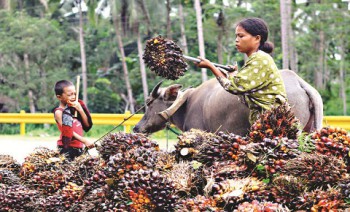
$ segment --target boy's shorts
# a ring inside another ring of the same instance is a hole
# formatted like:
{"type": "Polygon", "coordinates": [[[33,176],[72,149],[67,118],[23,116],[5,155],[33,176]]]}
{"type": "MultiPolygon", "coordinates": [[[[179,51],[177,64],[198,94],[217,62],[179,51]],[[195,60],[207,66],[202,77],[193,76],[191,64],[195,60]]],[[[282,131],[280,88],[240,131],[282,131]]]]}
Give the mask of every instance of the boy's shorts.
{"type": "Polygon", "coordinates": [[[59,149],[60,154],[65,154],[66,158],[72,161],[73,160],[77,157],[83,154],[83,149],[79,148],[70,147],[66,149],[63,148],[63,146],[58,146],[58,151],[59,149]]]}

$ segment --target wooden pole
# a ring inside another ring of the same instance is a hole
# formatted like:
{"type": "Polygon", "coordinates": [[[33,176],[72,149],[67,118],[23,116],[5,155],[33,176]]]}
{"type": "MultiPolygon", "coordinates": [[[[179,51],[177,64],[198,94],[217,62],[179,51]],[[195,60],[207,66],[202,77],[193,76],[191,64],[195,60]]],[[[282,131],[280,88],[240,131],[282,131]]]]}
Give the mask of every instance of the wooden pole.
{"type": "MultiPolygon", "coordinates": [[[[79,98],[79,94],[80,82],[80,75],[77,76],[76,91],[76,98],[75,102],[77,103],[79,98]]],[[[77,112],[76,110],[74,116],[77,117],[77,112]]]]}

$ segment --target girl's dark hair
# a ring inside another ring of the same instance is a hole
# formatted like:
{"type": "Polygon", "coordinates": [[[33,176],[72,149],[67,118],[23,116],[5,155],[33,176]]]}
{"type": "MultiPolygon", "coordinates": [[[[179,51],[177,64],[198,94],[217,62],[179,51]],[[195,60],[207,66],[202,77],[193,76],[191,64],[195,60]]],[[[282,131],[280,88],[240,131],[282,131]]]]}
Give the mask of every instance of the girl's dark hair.
{"type": "Polygon", "coordinates": [[[62,95],[63,91],[64,88],[70,86],[74,85],[73,84],[72,82],[66,80],[63,80],[56,82],[54,90],[55,90],[55,94],[58,95],[62,95]]]}
{"type": "Polygon", "coordinates": [[[248,18],[240,21],[237,25],[238,26],[240,26],[246,31],[250,34],[254,36],[260,35],[261,37],[261,39],[259,49],[267,53],[272,53],[274,46],[272,42],[267,41],[268,37],[268,27],[264,20],[263,20],[259,18],[248,18]]]}

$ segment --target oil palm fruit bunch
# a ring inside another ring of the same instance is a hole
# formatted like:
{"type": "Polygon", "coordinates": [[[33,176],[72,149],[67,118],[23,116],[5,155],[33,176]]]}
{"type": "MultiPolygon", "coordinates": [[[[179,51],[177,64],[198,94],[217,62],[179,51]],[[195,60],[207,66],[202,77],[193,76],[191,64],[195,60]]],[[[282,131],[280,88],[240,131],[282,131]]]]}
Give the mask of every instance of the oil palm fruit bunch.
{"type": "Polygon", "coordinates": [[[80,186],[84,184],[83,183],[84,179],[87,179],[91,177],[98,171],[99,171],[105,167],[106,167],[106,162],[101,158],[97,156],[97,157],[92,156],[90,155],[84,154],[78,157],[68,165],[66,165],[63,167],[69,177],[69,181],[76,184],[80,186]]]}
{"type": "Polygon", "coordinates": [[[194,159],[200,162],[209,166],[215,161],[221,161],[232,160],[237,162],[238,163],[243,163],[244,156],[242,151],[240,151],[240,148],[239,141],[235,139],[233,140],[226,140],[221,137],[214,134],[207,134],[212,136],[207,136],[207,140],[197,147],[198,153],[198,154],[194,156],[194,159]]]}
{"type": "Polygon", "coordinates": [[[142,134],[134,133],[127,133],[120,132],[116,133],[112,133],[107,136],[101,141],[101,145],[96,148],[99,152],[102,158],[107,161],[109,157],[117,153],[123,153],[133,148],[140,146],[147,148],[153,147],[158,148],[158,144],[156,142],[149,140],[149,138],[142,134]]]}
{"type": "Polygon", "coordinates": [[[178,45],[174,41],[161,37],[163,36],[158,36],[147,41],[143,57],[144,61],[148,67],[158,75],[167,79],[175,80],[184,75],[184,72],[187,71],[187,64],[183,58],[182,51],[178,45]]]}
{"type": "Polygon", "coordinates": [[[236,142],[240,145],[245,145],[249,143],[249,139],[247,137],[243,137],[239,135],[232,133],[228,133],[221,131],[220,131],[215,134],[219,136],[222,138],[222,139],[230,141],[232,143],[236,142]]]}
{"type": "Polygon", "coordinates": [[[45,147],[39,147],[34,149],[34,151],[27,156],[22,164],[20,172],[20,176],[23,178],[28,178],[33,174],[36,172],[52,170],[59,170],[62,164],[66,164],[67,162],[66,158],[62,155],[60,155],[58,151],[49,149],[45,147]]]}
{"type": "Polygon", "coordinates": [[[323,127],[322,129],[318,130],[311,135],[311,138],[315,140],[314,141],[316,147],[316,151],[321,154],[328,155],[332,155],[344,160],[347,166],[348,173],[350,170],[350,159],[349,155],[350,145],[350,137],[348,134],[346,130],[338,127],[323,127]]]}
{"type": "Polygon", "coordinates": [[[8,155],[0,155],[0,170],[9,170],[16,174],[18,174],[20,170],[21,166],[12,156],[8,155]]]}
{"type": "Polygon", "coordinates": [[[276,177],[275,177],[272,182],[270,190],[273,197],[273,202],[285,205],[292,210],[294,206],[291,204],[289,204],[299,197],[307,188],[307,183],[303,180],[297,177],[288,175],[281,175],[276,177]]]}
{"type": "Polygon", "coordinates": [[[216,206],[216,202],[213,198],[209,197],[207,197],[200,195],[198,195],[193,198],[189,198],[185,199],[179,201],[176,205],[175,211],[182,212],[205,212],[210,211],[214,212],[219,211],[223,211],[223,209],[216,206]]]}
{"type": "Polygon", "coordinates": [[[59,190],[55,193],[52,195],[44,197],[42,197],[36,200],[35,204],[39,206],[39,208],[43,211],[67,211],[73,208],[73,206],[75,210],[80,209],[77,207],[80,200],[80,196],[82,192],[82,186],[79,186],[73,183],[69,182],[63,189],[59,190]]]}
{"type": "Polygon", "coordinates": [[[225,210],[231,211],[244,201],[251,201],[255,199],[266,198],[268,197],[267,193],[265,192],[266,184],[256,178],[247,177],[249,178],[228,179],[220,182],[214,182],[214,180],[208,180],[208,183],[205,189],[206,194],[212,196],[217,203],[219,207],[225,207],[225,210]]]}
{"type": "Polygon", "coordinates": [[[345,178],[343,179],[339,181],[338,180],[337,186],[341,191],[341,193],[343,197],[344,198],[348,200],[350,199],[350,178],[345,178]]]}
{"type": "Polygon", "coordinates": [[[0,169],[0,184],[5,184],[9,186],[13,185],[17,185],[20,184],[20,179],[16,174],[15,175],[13,171],[5,169],[0,169]]]}
{"type": "Polygon", "coordinates": [[[285,165],[282,171],[289,175],[296,176],[304,180],[308,183],[308,187],[312,188],[319,187],[323,187],[327,185],[333,185],[343,178],[346,173],[345,165],[342,160],[338,159],[334,156],[328,156],[320,154],[314,154],[302,153],[299,157],[289,160],[285,165]]]}
{"type": "Polygon", "coordinates": [[[36,172],[33,176],[32,174],[31,178],[26,180],[25,183],[28,187],[40,191],[41,194],[46,195],[52,194],[54,193],[65,186],[67,182],[68,177],[67,176],[64,172],[63,170],[49,170],[51,171],[46,171],[36,172]]]}
{"type": "Polygon", "coordinates": [[[266,111],[262,114],[259,117],[253,124],[250,129],[249,137],[252,142],[259,142],[266,138],[279,138],[286,137],[292,139],[296,139],[300,133],[298,128],[300,124],[299,120],[295,116],[287,102],[281,105],[266,111]]]}
{"type": "Polygon", "coordinates": [[[277,172],[281,171],[285,165],[287,160],[295,158],[300,154],[298,147],[299,145],[298,140],[294,139],[282,138],[277,138],[277,137],[273,139],[269,138],[265,138],[261,141],[257,143],[251,143],[245,146],[240,147],[244,151],[247,157],[247,165],[250,170],[255,170],[253,172],[254,176],[258,176],[267,177],[271,176],[277,172]]]}
{"type": "Polygon", "coordinates": [[[280,212],[287,212],[291,211],[287,208],[279,204],[270,202],[260,202],[256,200],[251,201],[253,202],[244,202],[238,205],[237,209],[233,210],[235,212],[249,212],[253,211],[256,212],[265,212],[269,211],[280,212]]]}
{"type": "Polygon", "coordinates": [[[2,184],[0,184],[0,211],[33,211],[35,207],[32,203],[35,199],[39,197],[39,192],[35,190],[32,190],[25,186],[21,185],[15,185],[9,186],[2,184]]]}
{"type": "Polygon", "coordinates": [[[132,202],[132,204],[130,204],[129,209],[131,211],[154,211],[156,206],[152,203],[150,198],[146,191],[142,189],[141,189],[136,192],[135,192],[132,190],[129,191],[129,196],[132,202]]]}
{"type": "Polygon", "coordinates": [[[299,196],[299,197],[296,201],[292,203],[295,207],[295,210],[305,210],[313,212],[322,211],[338,211],[338,210],[344,203],[344,201],[341,196],[341,192],[338,189],[334,188],[329,188],[326,190],[316,189],[312,191],[306,192],[305,192],[299,196]]]}

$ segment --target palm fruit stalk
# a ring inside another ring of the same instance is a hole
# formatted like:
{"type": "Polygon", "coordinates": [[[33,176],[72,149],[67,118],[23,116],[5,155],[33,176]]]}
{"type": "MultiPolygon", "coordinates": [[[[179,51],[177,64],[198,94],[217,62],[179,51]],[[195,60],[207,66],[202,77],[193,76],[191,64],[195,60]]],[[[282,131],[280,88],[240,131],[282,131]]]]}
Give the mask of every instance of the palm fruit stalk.
{"type": "Polygon", "coordinates": [[[172,181],[177,195],[181,197],[186,197],[190,196],[192,190],[197,190],[196,185],[196,174],[190,162],[181,162],[179,163],[174,165],[172,169],[164,172],[164,174],[167,178],[168,179],[172,181]]]}
{"type": "Polygon", "coordinates": [[[0,155],[0,170],[7,170],[11,171],[15,174],[18,174],[20,170],[21,166],[12,156],[8,155],[0,155]]]}
{"type": "Polygon", "coordinates": [[[298,140],[294,139],[282,138],[273,138],[275,139],[268,138],[264,138],[261,142],[255,143],[251,143],[245,146],[241,146],[242,151],[245,152],[246,158],[246,163],[248,167],[248,170],[252,170],[253,176],[268,177],[272,177],[276,172],[280,172],[283,168],[288,160],[295,158],[301,153],[298,149],[299,144],[298,140]]]}
{"type": "Polygon", "coordinates": [[[307,189],[307,185],[305,181],[297,177],[288,175],[281,175],[274,178],[270,186],[270,190],[273,197],[273,202],[284,205],[291,209],[295,207],[289,203],[291,203],[296,199],[307,189]]]}
{"type": "Polygon", "coordinates": [[[207,178],[211,178],[215,179],[215,182],[225,181],[223,180],[227,179],[231,179],[248,177],[251,173],[251,170],[248,170],[248,166],[244,163],[245,164],[238,164],[237,162],[233,161],[221,161],[219,162],[214,162],[213,164],[206,173],[207,177],[207,178]]]}
{"type": "Polygon", "coordinates": [[[35,199],[39,197],[39,192],[35,190],[32,190],[25,186],[21,185],[15,185],[9,186],[2,184],[0,184],[0,211],[33,211],[35,207],[35,205],[31,203],[35,201],[35,199]]]}
{"type": "Polygon", "coordinates": [[[201,130],[196,129],[192,129],[189,131],[185,132],[178,136],[178,141],[176,145],[174,145],[175,149],[175,153],[177,161],[182,160],[192,160],[195,155],[198,154],[198,149],[197,151],[198,146],[205,142],[209,139],[208,138],[210,134],[201,130]]]}
{"type": "Polygon", "coordinates": [[[237,209],[233,210],[235,212],[248,212],[252,211],[257,212],[276,211],[281,212],[289,212],[290,210],[286,207],[277,203],[269,202],[260,202],[256,200],[251,201],[253,202],[244,202],[238,205],[237,209]]]}
{"type": "Polygon", "coordinates": [[[334,185],[345,176],[346,172],[345,165],[342,160],[338,159],[334,156],[327,156],[319,154],[313,154],[303,153],[297,158],[292,159],[287,162],[284,167],[283,170],[284,173],[301,178],[307,182],[308,187],[314,188],[319,187],[325,187],[328,185],[334,185]]]}
{"type": "Polygon", "coordinates": [[[305,210],[313,212],[324,211],[328,211],[332,212],[339,211],[338,209],[344,205],[344,200],[340,197],[342,197],[341,193],[338,189],[334,188],[328,188],[327,190],[317,189],[314,190],[309,192],[305,192],[298,197],[300,198],[296,199],[296,201],[291,203],[291,205],[294,205],[295,209],[292,210],[305,210]]]}
{"type": "Polygon", "coordinates": [[[299,120],[295,116],[288,104],[289,103],[285,103],[279,106],[278,106],[266,111],[262,114],[259,117],[253,124],[250,129],[249,137],[252,142],[261,142],[265,138],[279,138],[286,137],[290,139],[296,139],[300,133],[298,128],[300,124],[299,120]]]}
{"type": "Polygon", "coordinates": [[[216,202],[213,198],[209,197],[201,196],[202,195],[198,195],[193,198],[189,198],[185,199],[179,201],[176,205],[175,211],[180,212],[190,212],[194,211],[199,212],[205,212],[210,211],[214,212],[223,211],[223,208],[218,207],[216,206],[216,202]]]}
{"type": "Polygon", "coordinates": [[[245,201],[251,201],[255,199],[260,200],[269,198],[269,193],[265,190],[266,184],[256,178],[247,177],[249,178],[234,179],[230,179],[222,181],[217,183],[213,179],[209,179],[207,185],[204,189],[206,193],[206,196],[212,196],[217,203],[219,207],[223,207],[227,210],[232,211],[239,204],[245,201]]]}
{"type": "Polygon", "coordinates": [[[184,75],[187,70],[187,64],[182,56],[182,51],[178,45],[174,41],[161,37],[163,36],[158,36],[147,41],[143,56],[144,61],[151,71],[153,71],[159,76],[163,77],[167,79],[175,80],[184,75]]]}
{"type": "Polygon", "coordinates": [[[146,148],[154,147],[155,148],[159,148],[158,144],[155,142],[150,140],[149,138],[142,134],[132,133],[127,133],[119,132],[117,133],[112,133],[105,137],[104,138],[101,142],[101,143],[97,148],[98,151],[102,158],[107,161],[109,157],[117,153],[123,153],[133,148],[137,147],[142,146],[146,148]]]}

